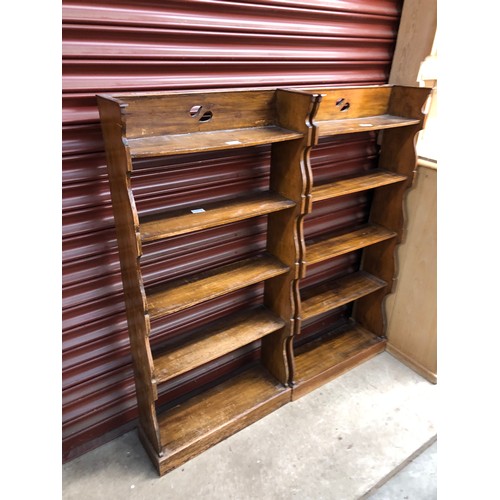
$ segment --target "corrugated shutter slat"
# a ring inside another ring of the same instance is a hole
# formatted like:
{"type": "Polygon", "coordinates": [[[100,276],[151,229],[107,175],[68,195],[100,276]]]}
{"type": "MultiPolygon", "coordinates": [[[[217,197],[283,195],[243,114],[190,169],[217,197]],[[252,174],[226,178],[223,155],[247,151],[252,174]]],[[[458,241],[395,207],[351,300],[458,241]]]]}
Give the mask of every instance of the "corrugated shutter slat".
{"type": "MultiPolygon", "coordinates": [[[[63,454],[69,460],[127,427],[136,414],[133,379],[106,167],[95,96],[101,92],[210,88],[374,84],[387,83],[399,21],[401,0],[278,0],[233,1],[216,0],[89,1],[63,1],[63,145],[63,454]]],[[[139,209],[144,213],[164,208],[175,197],[185,202],[229,196],[241,188],[257,188],[267,183],[266,168],[270,150],[265,147],[234,151],[224,157],[209,155],[139,162],[135,186],[139,209]]],[[[245,221],[232,225],[231,236],[217,228],[145,246],[144,264],[146,281],[153,283],[168,274],[174,277],[252,254],[264,246],[265,217],[254,224],[245,221]],[[159,263],[167,253],[169,257],[166,271],[159,263]]],[[[239,306],[259,300],[263,288],[256,285],[153,323],[152,345],[182,334],[186,326],[200,326],[207,316],[216,318],[239,306]]],[[[335,168],[347,172],[362,170],[371,164],[375,149],[373,138],[368,134],[350,142],[323,141],[312,156],[318,176],[331,170],[331,157],[335,157],[335,168]]],[[[208,381],[254,357],[256,345],[172,381],[160,389],[160,401],[167,401],[196,386],[195,379],[208,381]]],[[[324,214],[333,211],[341,224],[361,220],[366,216],[366,198],[360,195],[327,207],[305,225],[310,235],[325,229],[331,219],[324,214]]],[[[349,269],[355,256],[338,260],[336,269],[349,269]]]]}

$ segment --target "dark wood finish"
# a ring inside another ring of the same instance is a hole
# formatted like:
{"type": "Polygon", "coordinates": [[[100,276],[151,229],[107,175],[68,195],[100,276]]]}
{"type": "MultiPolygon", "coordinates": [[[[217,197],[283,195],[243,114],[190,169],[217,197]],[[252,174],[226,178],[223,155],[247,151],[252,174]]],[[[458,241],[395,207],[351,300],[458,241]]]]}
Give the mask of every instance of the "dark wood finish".
{"type": "Polygon", "coordinates": [[[227,317],[208,328],[202,333],[186,343],[154,357],[154,369],[155,377],[158,383],[164,382],[211,361],[280,329],[285,326],[285,322],[263,307],[235,313],[232,317],[227,317]]]}
{"type": "Polygon", "coordinates": [[[200,132],[196,134],[185,134],[136,138],[128,140],[128,145],[132,158],[141,158],[163,156],[199,152],[222,150],[246,147],[290,140],[300,138],[301,134],[274,126],[262,127],[216,131],[200,132]]]}
{"type": "Polygon", "coordinates": [[[119,95],[99,97],[100,108],[112,111],[108,124],[116,133],[112,145],[105,134],[106,150],[115,148],[120,156],[115,162],[116,169],[127,182],[116,188],[131,206],[129,219],[123,221],[123,232],[133,240],[133,258],[122,260],[122,267],[137,278],[130,286],[131,293],[140,298],[140,307],[127,303],[135,315],[129,318],[129,335],[141,337],[146,358],[133,352],[135,368],[140,372],[137,388],[139,408],[139,434],[147,452],[162,474],[290,400],[292,392],[286,387],[290,380],[292,357],[291,342],[297,319],[298,281],[303,266],[304,246],[302,218],[311,205],[311,175],[309,163],[309,149],[317,136],[312,120],[317,109],[318,95],[292,90],[123,93],[119,95]],[[237,199],[184,209],[174,208],[166,212],[138,218],[130,185],[134,159],[238,148],[262,144],[272,144],[270,184],[268,192],[251,194],[243,193],[237,199]],[[267,249],[262,255],[144,289],[140,269],[141,244],[222,225],[266,214],[268,218],[267,249]],[[264,304],[258,309],[237,313],[208,326],[180,345],[171,342],[168,351],[157,354],[153,362],[149,344],[149,320],[174,313],[263,280],[264,284],[264,304]],[[261,365],[201,393],[157,418],[154,402],[157,398],[156,385],[188,372],[261,338],[261,365]],[[151,388],[139,395],[141,380],[151,388]],[[133,320],[140,324],[137,332],[133,320]]]}
{"type": "Polygon", "coordinates": [[[277,90],[276,95],[276,105],[278,121],[281,126],[302,132],[303,138],[296,140],[272,145],[271,156],[271,173],[270,184],[271,190],[295,202],[296,206],[288,210],[272,213],[268,217],[267,250],[290,268],[287,273],[266,281],[264,292],[264,302],[268,308],[285,320],[285,328],[273,334],[262,339],[262,362],[273,375],[284,384],[288,384],[293,368],[292,340],[297,316],[297,305],[299,301],[298,286],[298,279],[301,273],[304,249],[302,219],[309,204],[308,194],[310,189],[310,172],[309,151],[311,146],[316,140],[316,128],[311,124],[318,107],[318,95],[310,95],[295,91],[277,90]]]}
{"type": "Polygon", "coordinates": [[[123,146],[122,128],[118,125],[120,121],[120,108],[115,106],[113,102],[98,98],[99,110],[105,144],[109,179],[119,252],[121,271],[132,355],[134,363],[135,382],[140,424],[151,445],[157,452],[161,452],[159,429],[154,402],[158,397],[153,375],[154,370],[149,342],[150,326],[146,303],[146,297],[139,265],[139,259],[142,253],[138,230],[139,222],[131,187],[129,172],[131,160],[123,146]]]}
{"type": "Polygon", "coordinates": [[[281,257],[288,265],[288,272],[266,281],[264,289],[264,304],[285,321],[285,328],[262,339],[262,362],[274,376],[284,384],[288,384],[290,373],[290,368],[288,364],[287,345],[287,339],[292,337],[296,311],[296,285],[298,269],[298,256],[296,252],[297,232],[296,220],[298,208],[270,214],[268,224],[268,234],[267,247],[270,252],[281,257]]]}
{"type": "Polygon", "coordinates": [[[181,278],[170,283],[166,286],[157,287],[147,293],[147,305],[149,314],[152,319],[164,316],[184,309],[249,285],[263,281],[288,271],[288,267],[272,256],[266,255],[244,260],[219,268],[198,274],[188,279],[181,278]]]}
{"type": "Polygon", "coordinates": [[[323,122],[328,121],[337,120],[335,121],[357,118],[382,115],[387,113],[392,89],[391,85],[382,85],[378,86],[344,87],[328,87],[303,89],[304,91],[323,94],[322,103],[314,120],[321,126],[323,122]],[[341,110],[346,103],[349,103],[349,107],[345,110],[341,110]],[[338,102],[343,99],[342,103],[338,102]]]}
{"type": "Polygon", "coordinates": [[[295,399],[384,349],[383,301],[395,279],[394,250],[402,238],[404,195],[412,181],[415,162],[414,137],[423,124],[422,107],[430,89],[383,86],[337,88],[129,93],[98,97],[116,224],[139,411],[139,436],[161,475],[290,400],[292,383],[295,399]],[[139,220],[131,188],[134,158],[222,150],[271,143],[270,183],[268,192],[250,195],[244,192],[235,200],[186,209],[177,208],[139,220]],[[140,264],[143,243],[222,225],[266,214],[268,220],[266,252],[262,255],[144,289],[140,264]],[[171,314],[258,282],[264,282],[264,300],[257,310],[236,313],[195,332],[181,344],[173,345],[153,359],[149,343],[150,319],[171,314]],[[383,130],[378,169],[315,186],[308,153],[321,136],[383,130]],[[178,376],[261,338],[260,364],[197,394],[158,416],[156,412],[157,385],[178,376]],[[303,218],[315,209],[312,202],[373,189],[369,224],[323,235],[305,245],[303,218]],[[300,291],[300,280],[305,277],[307,260],[311,265],[352,251],[363,251],[360,271],[300,291]],[[293,341],[304,321],[330,311],[354,301],[352,320],[346,325],[293,351],[293,341]]]}
{"type": "Polygon", "coordinates": [[[141,218],[140,225],[140,230],[142,241],[147,242],[230,223],[289,208],[295,206],[294,202],[274,193],[266,192],[243,197],[238,199],[214,203],[189,209],[173,210],[162,214],[141,218]]]}
{"type": "Polygon", "coordinates": [[[185,462],[189,459],[278,408],[290,400],[290,389],[286,388],[269,375],[261,366],[251,368],[203,393],[194,397],[159,416],[161,439],[163,447],[163,456],[157,460],[158,473],[163,474],[185,462]]]}
{"type": "Polygon", "coordinates": [[[407,177],[406,181],[393,186],[388,186],[375,190],[372,202],[370,217],[370,222],[381,225],[398,233],[396,239],[376,247],[369,247],[363,252],[362,269],[381,277],[387,281],[392,277],[392,282],[386,290],[365,298],[355,304],[354,315],[358,323],[378,335],[384,335],[386,326],[385,312],[383,305],[385,297],[392,289],[397,270],[396,255],[396,246],[402,241],[404,234],[404,202],[407,191],[412,184],[417,161],[415,146],[417,133],[421,130],[425,116],[422,111],[431,89],[425,88],[411,88],[395,86],[391,94],[388,111],[392,114],[402,115],[419,120],[417,125],[384,131],[380,146],[379,168],[407,177]]]}
{"type": "Polygon", "coordinates": [[[297,349],[295,356],[295,384],[293,388],[293,400],[296,400],[304,395],[379,353],[383,351],[386,343],[385,339],[376,336],[354,323],[350,323],[334,331],[329,335],[313,341],[297,349]]]}
{"type": "Polygon", "coordinates": [[[338,88],[323,88],[307,89],[313,93],[319,93],[323,95],[322,103],[316,117],[316,122],[319,127],[319,133],[321,137],[326,136],[406,126],[418,124],[420,120],[411,114],[407,114],[405,109],[390,107],[394,89],[391,85],[381,86],[348,87],[338,88]]]}
{"type": "MultiPolygon", "coordinates": [[[[232,130],[239,128],[249,128],[279,125],[276,118],[275,95],[275,90],[204,90],[161,92],[122,93],[112,98],[123,106],[123,120],[126,124],[128,138],[151,136],[178,135],[182,133],[195,135],[200,132],[232,130]],[[203,122],[203,115],[207,112],[212,112],[212,119],[203,122]],[[200,106],[199,111],[192,108],[200,106]]],[[[221,136],[222,143],[225,137],[221,136]]]]}
{"type": "Polygon", "coordinates": [[[406,181],[392,191],[382,190],[375,192],[371,213],[371,220],[375,223],[379,223],[398,232],[398,242],[402,241],[404,230],[404,214],[403,207],[405,194],[412,184],[416,167],[417,157],[415,148],[416,136],[422,128],[425,116],[422,111],[431,90],[427,88],[408,88],[395,86],[391,97],[390,108],[392,112],[405,114],[419,119],[419,124],[412,127],[390,130],[385,131],[382,136],[379,164],[379,168],[407,177],[406,181]]]}
{"type": "Polygon", "coordinates": [[[307,264],[313,264],[354,251],[361,249],[392,238],[398,234],[394,231],[390,231],[380,225],[368,224],[351,231],[342,234],[328,237],[309,243],[306,248],[306,260],[307,264]]]}
{"type": "Polygon", "coordinates": [[[390,184],[397,183],[405,181],[408,177],[384,170],[377,169],[361,175],[337,180],[331,183],[315,186],[312,191],[313,201],[317,201],[345,195],[376,188],[390,184]]]}
{"type": "Polygon", "coordinates": [[[354,301],[352,317],[357,326],[339,337],[333,335],[302,346],[295,355],[296,374],[293,378],[297,383],[292,390],[294,399],[317,387],[339,373],[383,349],[385,344],[381,339],[385,332],[383,305],[385,297],[393,287],[396,271],[394,256],[395,248],[402,238],[404,220],[403,207],[404,196],[413,179],[413,171],[416,165],[415,144],[416,134],[423,126],[422,108],[431,89],[385,85],[378,86],[335,88],[311,88],[303,90],[312,94],[318,93],[323,96],[315,120],[321,137],[365,131],[384,131],[379,137],[381,147],[378,168],[361,175],[338,179],[318,185],[311,181],[312,202],[367,190],[373,190],[369,221],[370,232],[366,236],[355,228],[340,235],[323,235],[307,244],[306,261],[312,264],[356,250],[363,250],[360,271],[335,281],[335,289],[327,282],[302,291],[302,301],[297,308],[299,315],[296,324],[354,301]]]}
{"type": "Polygon", "coordinates": [[[414,125],[419,123],[419,120],[405,118],[389,115],[382,115],[378,116],[371,116],[360,118],[326,121],[320,124],[320,135],[323,136],[336,135],[360,132],[364,132],[414,125]]]}
{"type": "Polygon", "coordinates": [[[302,292],[302,320],[306,320],[313,317],[324,313],[348,303],[352,302],[360,298],[386,286],[386,282],[379,279],[364,272],[360,271],[340,278],[332,282],[309,288],[302,292]]]}

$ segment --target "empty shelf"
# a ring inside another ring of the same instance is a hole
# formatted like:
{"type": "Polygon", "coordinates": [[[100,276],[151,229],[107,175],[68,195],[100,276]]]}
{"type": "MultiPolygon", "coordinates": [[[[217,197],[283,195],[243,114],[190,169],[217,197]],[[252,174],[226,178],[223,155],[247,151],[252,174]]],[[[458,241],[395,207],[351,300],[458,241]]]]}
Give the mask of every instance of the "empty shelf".
{"type": "Polygon", "coordinates": [[[345,195],[367,190],[395,183],[404,181],[407,177],[403,175],[396,174],[392,172],[378,169],[375,169],[363,175],[338,180],[331,183],[321,185],[313,187],[312,192],[313,201],[317,201],[345,195]]]}
{"type": "Polygon", "coordinates": [[[165,213],[142,218],[140,224],[141,240],[147,242],[230,223],[266,214],[296,206],[294,202],[274,193],[266,192],[252,195],[233,200],[218,202],[186,209],[170,211],[165,213]]]}
{"type": "Polygon", "coordinates": [[[292,131],[275,126],[263,126],[265,127],[246,128],[200,132],[195,132],[183,134],[158,136],[128,139],[127,143],[132,158],[140,158],[171,155],[246,147],[285,141],[303,137],[302,133],[292,131]]]}
{"type": "Polygon", "coordinates": [[[163,287],[156,287],[152,290],[147,291],[147,302],[149,315],[153,319],[182,310],[197,304],[217,297],[287,272],[289,268],[273,256],[263,255],[241,261],[212,270],[200,273],[189,278],[176,280],[163,287]]]}
{"type": "Polygon", "coordinates": [[[302,297],[302,321],[319,315],[358,299],[386,286],[385,282],[363,271],[360,271],[355,273],[348,275],[331,282],[310,288],[301,293],[302,297]]]}
{"type": "Polygon", "coordinates": [[[385,349],[386,340],[375,335],[353,322],[349,322],[331,333],[296,349],[295,360],[295,383],[293,393],[293,399],[295,400],[385,349]]]}
{"type": "Polygon", "coordinates": [[[159,415],[160,436],[164,454],[159,460],[159,468],[162,474],[180,465],[190,458],[278,408],[290,400],[290,389],[283,386],[270,376],[264,368],[258,365],[251,368],[159,415]]]}
{"type": "Polygon", "coordinates": [[[306,264],[313,264],[357,250],[394,237],[397,233],[389,230],[381,226],[369,224],[350,232],[323,239],[307,245],[306,250],[306,264]]]}
{"type": "Polygon", "coordinates": [[[284,321],[263,307],[259,307],[235,314],[221,320],[207,329],[200,335],[176,348],[171,349],[154,358],[154,365],[155,377],[158,383],[164,382],[189,371],[235,350],[279,329],[285,325],[284,321]]]}
{"type": "Polygon", "coordinates": [[[385,115],[371,116],[359,118],[342,119],[323,121],[317,122],[319,129],[319,135],[321,136],[344,134],[356,132],[362,132],[407,126],[419,124],[420,120],[384,114],[385,115]]]}

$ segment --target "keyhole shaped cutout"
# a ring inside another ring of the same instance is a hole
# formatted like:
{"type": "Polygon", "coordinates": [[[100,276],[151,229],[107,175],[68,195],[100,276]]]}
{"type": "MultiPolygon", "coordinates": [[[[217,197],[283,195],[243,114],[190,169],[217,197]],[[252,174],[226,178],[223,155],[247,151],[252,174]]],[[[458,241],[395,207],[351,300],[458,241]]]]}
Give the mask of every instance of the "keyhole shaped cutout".
{"type": "Polygon", "coordinates": [[[207,122],[211,120],[213,116],[213,113],[210,111],[206,111],[201,117],[199,120],[199,122],[207,122]]]}
{"type": "Polygon", "coordinates": [[[192,106],[189,112],[191,117],[195,118],[196,117],[199,115],[202,109],[202,106],[200,105],[196,105],[192,106]]]}
{"type": "Polygon", "coordinates": [[[192,106],[189,112],[191,117],[194,118],[198,118],[199,122],[206,122],[210,121],[213,115],[212,111],[207,111],[202,114],[201,114],[203,107],[202,105],[196,105],[192,106]]]}
{"type": "Polygon", "coordinates": [[[336,106],[339,107],[341,106],[340,111],[344,112],[348,110],[350,107],[350,103],[345,101],[345,99],[343,98],[341,98],[336,101],[336,106]]]}

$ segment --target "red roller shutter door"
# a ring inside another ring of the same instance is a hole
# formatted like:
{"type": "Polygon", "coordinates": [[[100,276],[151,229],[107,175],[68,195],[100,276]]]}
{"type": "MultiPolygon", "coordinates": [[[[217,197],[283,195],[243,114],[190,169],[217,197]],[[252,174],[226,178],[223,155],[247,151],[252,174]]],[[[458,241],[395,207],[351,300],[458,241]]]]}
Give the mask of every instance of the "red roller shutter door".
{"type": "MultiPolygon", "coordinates": [[[[95,95],[100,92],[208,88],[375,84],[387,83],[400,16],[402,2],[389,0],[332,1],[328,0],[297,1],[263,0],[234,2],[218,0],[128,2],[119,0],[104,2],[63,1],[63,399],[63,455],[66,461],[132,427],[136,414],[134,388],[109,190],[95,95]]],[[[135,188],[139,210],[146,214],[170,203],[173,198],[184,203],[223,199],[242,189],[259,190],[267,183],[269,150],[264,147],[234,151],[223,157],[211,154],[141,162],[135,188]]],[[[167,272],[174,277],[257,253],[264,245],[264,217],[255,224],[235,223],[229,233],[216,228],[145,246],[144,265],[147,284],[156,282],[167,272]],[[168,269],[158,264],[168,254],[168,269]]],[[[240,304],[258,300],[262,288],[256,285],[153,324],[152,345],[172,339],[209,317],[218,318],[240,304]]],[[[311,155],[316,177],[332,167],[332,156],[338,172],[351,173],[371,166],[376,146],[370,134],[351,140],[322,141],[311,155]]],[[[167,402],[254,358],[257,344],[182,376],[164,387],[159,399],[167,402]]],[[[356,195],[318,209],[316,217],[306,222],[306,234],[311,235],[332,224],[332,211],[339,226],[365,220],[367,195],[356,195]]],[[[357,265],[356,255],[336,260],[334,273],[357,265]]],[[[333,268],[308,276],[310,285],[333,268]]],[[[316,334],[323,326],[313,324],[303,336],[316,334]]]]}

